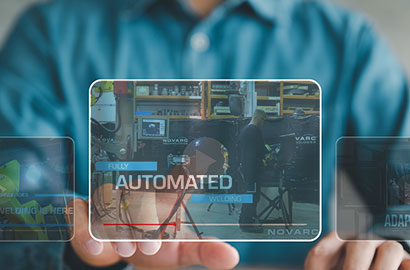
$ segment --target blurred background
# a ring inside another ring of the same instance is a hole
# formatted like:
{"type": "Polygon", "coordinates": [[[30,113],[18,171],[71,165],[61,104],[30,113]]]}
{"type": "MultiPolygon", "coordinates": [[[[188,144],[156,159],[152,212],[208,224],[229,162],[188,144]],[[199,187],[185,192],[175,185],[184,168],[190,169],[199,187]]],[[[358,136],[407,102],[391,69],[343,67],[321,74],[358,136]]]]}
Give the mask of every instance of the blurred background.
{"type": "MultiPolygon", "coordinates": [[[[383,35],[393,49],[404,67],[409,79],[410,77],[410,37],[409,33],[410,21],[409,11],[410,11],[410,0],[394,0],[390,1],[382,0],[320,0],[323,1],[333,1],[340,5],[360,12],[368,18],[383,35]]],[[[0,9],[0,47],[1,47],[14,21],[23,10],[29,5],[38,2],[45,0],[1,0],[0,9]]]]}

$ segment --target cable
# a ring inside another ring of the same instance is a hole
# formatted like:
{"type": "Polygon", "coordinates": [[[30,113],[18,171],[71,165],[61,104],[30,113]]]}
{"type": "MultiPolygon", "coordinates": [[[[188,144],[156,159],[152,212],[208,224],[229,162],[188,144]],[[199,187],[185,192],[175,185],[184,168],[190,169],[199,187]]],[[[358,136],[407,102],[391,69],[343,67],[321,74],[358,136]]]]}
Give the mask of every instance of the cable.
{"type": "Polygon", "coordinates": [[[95,105],[102,96],[103,94],[103,89],[99,86],[96,87],[99,88],[100,91],[98,97],[95,98],[95,105]]]}

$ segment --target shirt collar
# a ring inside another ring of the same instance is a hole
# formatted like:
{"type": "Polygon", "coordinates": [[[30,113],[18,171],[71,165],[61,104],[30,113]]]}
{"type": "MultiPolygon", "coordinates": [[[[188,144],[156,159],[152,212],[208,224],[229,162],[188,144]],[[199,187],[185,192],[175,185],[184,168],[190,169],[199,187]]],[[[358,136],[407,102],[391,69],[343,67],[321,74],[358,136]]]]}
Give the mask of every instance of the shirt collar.
{"type": "MultiPolygon", "coordinates": [[[[274,21],[278,17],[279,11],[279,0],[225,0],[224,4],[230,8],[234,8],[239,6],[242,4],[249,4],[249,5],[257,15],[269,21],[274,21]]],[[[142,14],[150,7],[154,4],[163,0],[123,0],[128,4],[126,4],[128,11],[132,12],[133,14],[137,16],[142,14]]],[[[175,0],[171,0],[179,4],[180,1],[175,0]]]]}
{"type": "Polygon", "coordinates": [[[127,14],[133,16],[137,16],[141,15],[145,12],[146,12],[148,8],[154,4],[156,2],[160,0],[123,0],[124,5],[122,6],[124,7],[127,14]]]}
{"type": "Polygon", "coordinates": [[[278,2],[279,1],[273,0],[248,0],[244,2],[248,2],[249,4],[258,15],[265,19],[269,21],[274,21],[277,17],[279,13],[278,12],[279,7],[278,2]]]}

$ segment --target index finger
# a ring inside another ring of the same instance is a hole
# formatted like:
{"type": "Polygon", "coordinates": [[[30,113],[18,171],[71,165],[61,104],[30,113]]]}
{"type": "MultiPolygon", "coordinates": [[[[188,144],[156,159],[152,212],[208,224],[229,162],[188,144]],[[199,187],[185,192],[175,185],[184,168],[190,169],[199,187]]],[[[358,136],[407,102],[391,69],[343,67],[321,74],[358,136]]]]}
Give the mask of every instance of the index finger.
{"type": "Polygon", "coordinates": [[[319,270],[331,269],[335,267],[340,259],[342,255],[344,242],[337,238],[336,232],[331,232],[321,239],[309,252],[306,258],[305,263],[305,269],[308,270],[312,269],[319,270]]]}
{"type": "Polygon", "coordinates": [[[216,242],[166,242],[168,243],[163,243],[159,251],[154,255],[148,256],[144,254],[139,250],[130,258],[127,261],[137,266],[152,268],[162,268],[166,269],[173,268],[178,268],[193,265],[202,265],[208,268],[217,269],[230,269],[236,266],[239,261],[239,255],[236,249],[226,243],[216,242]]]}
{"type": "Polygon", "coordinates": [[[75,199],[69,203],[74,206],[74,227],[75,229],[74,236],[71,242],[71,245],[79,257],[85,262],[91,265],[96,266],[104,266],[113,264],[119,261],[120,259],[119,255],[115,251],[110,243],[102,243],[97,241],[92,238],[89,232],[88,227],[89,222],[88,217],[88,206],[86,202],[80,199],[75,199]]]}

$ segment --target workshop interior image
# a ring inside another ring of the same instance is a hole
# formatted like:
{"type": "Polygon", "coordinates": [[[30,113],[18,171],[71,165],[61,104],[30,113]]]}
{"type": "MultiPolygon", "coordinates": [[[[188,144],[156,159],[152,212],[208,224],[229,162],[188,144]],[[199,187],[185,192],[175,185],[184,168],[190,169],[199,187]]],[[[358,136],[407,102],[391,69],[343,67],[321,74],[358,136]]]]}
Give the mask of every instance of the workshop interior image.
{"type": "Polygon", "coordinates": [[[403,137],[344,137],[338,140],[336,189],[337,199],[337,232],[341,239],[348,240],[353,238],[366,240],[383,239],[410,239],[410,139],[403,137]]]}
{"type": "Polygon", "coordinates": [[[199,240],[214,237],[224,240],[284,241],[288,240],[311,241],[320,234],[321,212],[320,86],[312,80],[194,80],[98,80],[90,86],[90,233],[99,240],[199,240]]]}
{"type": "Polygon", "coordinates": [[[73,141],[68,138],[44,138],[0,137],[0,241],[66,241],[70,240],[69,228],[73,225],[71,221],[67,223],[65,216],[74,214],[67,212],[66,205],[74,196],[74,149],[73,141]]]}

